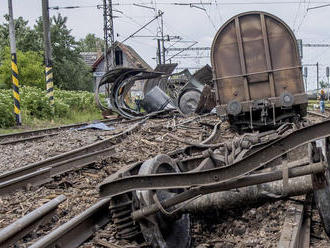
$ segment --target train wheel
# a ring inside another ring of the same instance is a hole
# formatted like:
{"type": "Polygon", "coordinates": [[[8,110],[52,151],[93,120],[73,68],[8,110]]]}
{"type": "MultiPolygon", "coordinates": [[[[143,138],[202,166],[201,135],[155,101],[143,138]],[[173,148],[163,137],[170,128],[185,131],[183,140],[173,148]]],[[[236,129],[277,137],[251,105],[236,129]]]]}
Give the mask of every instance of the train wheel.
{"type": "MultiPolygon", "coordinates": [[[[168,213],[161,212],[152,216],[150,216],[139,222],[142,233],[147,243],[151,244],[152,247],[169,248],[186,248],[190,246],[191,239],[190,234],[190,219],[189,214],[178,215],[174,214],[168,214],[174,209],[167,209],[166,212],[168,213]]],[[[158,155],[152,159],[145,161],[139,171],[140,175],[167,173],[180,173],[179,169],[169,156],[165,155],[158,155]]],[[[135,192],[140,202],[140,207],[144,207],[169,198],[180,192],[177,190],[143,190],[135,192]]]]}

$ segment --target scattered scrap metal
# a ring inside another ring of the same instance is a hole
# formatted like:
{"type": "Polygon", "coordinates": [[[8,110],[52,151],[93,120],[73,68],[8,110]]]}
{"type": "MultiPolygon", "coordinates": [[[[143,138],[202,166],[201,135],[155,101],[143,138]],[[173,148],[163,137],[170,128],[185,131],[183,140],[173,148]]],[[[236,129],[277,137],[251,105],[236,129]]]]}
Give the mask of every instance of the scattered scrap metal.
{"type": "Polygon", "coordinates": [[[178,64],[165,64],[156,66],[155,71],[148,71],[145,69],[127,68],[123,67],[114,69],[106,73],[99,82],[96,88],[95,95],[98,106],[103,110],[111,110],[116,112],[125,118],[134,119],[153,112],[170,109],[177,110],[182,114],[189,114],[194,113],[198,108],[198,113],[210,112],[215,106],[215,97],[208,96],[213,93],[209,86],[204,92],[205,85],[211,83],[212,75],[211,69],[209,65],[204,67],[193,75],[186,69],[178,73],[172,73],[178,64]],[[137,81],[144,82],[144,98],[136,104],[130,102],[129,95],[131,89],[137,81]],[[104,104],[100,98],[101,89],[105,89],[105,93],[108,93],[107,104],[104,104]],[[207,94],[203,98],[202,93],[207,94]],[[202,99],[203,105],[199,104],[202,99]],[[202,107],[206,105],[206,110],[202,107]]]}

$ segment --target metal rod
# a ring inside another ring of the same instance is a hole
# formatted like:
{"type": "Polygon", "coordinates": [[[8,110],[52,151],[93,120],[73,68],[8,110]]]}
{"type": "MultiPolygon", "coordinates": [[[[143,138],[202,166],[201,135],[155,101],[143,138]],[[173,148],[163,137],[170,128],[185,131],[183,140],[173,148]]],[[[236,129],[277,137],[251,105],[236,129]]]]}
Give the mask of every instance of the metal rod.
{"type": "Polygon", "coordinates": [[[87,239],[100,227],[106,224],[110,221],[109,206],[109,199],[103,199],[92,206],[80,214],[40,239],[35,243],[30,246],[30,248],[58,247],[64,247],[68,248],[77,247],[87,239]]]}
{"type": "MultiPolygon", "coordinates": [[[[161,202],[162,208],[167,208],[178,204],[193,198],[194,197],[211,193],[216,192],[226,191],[227,190],[245,187],[253,185],[265,183],[280,180],[283,178],[283,172],[280,170],[272,172],[266,173],[262,173],[248,176],[234,180],[229,181],[211,185],[198,187],[188,190],[175,196],[171,198],[161,202]]],[[[320,172],[324,171],[325,167],[322,163],[315,163],[315,164],[299,167],[293,168],[289,168],[289,178],[298,177],[310,174],[320,173],[320,172]]],[[[132,213],[132,218],[136,221],[147,216],[157,213],[159,209],[158,205],[154,204],[136,211],[132,213]]]]}
{"type": "Polygon", "coordinates": [[[250,73],[238,75],[222,77],[218,78],[214,78],[213,80],[219,80],[235,78],[240,77],[245,77],[253,75],[259,75],[257,74],[267,73],[283,71],[288,70],[299,69],[303,66],[295,66],[293,67],[289,67],[276,69],[272,70],[268,70],[257,72],[250,73]]]}
{"type": "MultiPolygon", "coordinates": [[[[9,247],[10,244],[12,244],[11,240],[15,240],[14,242],[18,240],[17,236],[18,234],[21,238],[22,236],[20,234],[25,231],[28,227],[32,225],[37,221],[39,222],[41,219],[55,209],[56,209],[59,204],[63,202],[67,198],[63,195],[61,195],[45,204],[28,214],[6,227],[0,230],[0,247],[9,247]]],[[[25,235],[29,232],[25,233],[25,235]]]]}

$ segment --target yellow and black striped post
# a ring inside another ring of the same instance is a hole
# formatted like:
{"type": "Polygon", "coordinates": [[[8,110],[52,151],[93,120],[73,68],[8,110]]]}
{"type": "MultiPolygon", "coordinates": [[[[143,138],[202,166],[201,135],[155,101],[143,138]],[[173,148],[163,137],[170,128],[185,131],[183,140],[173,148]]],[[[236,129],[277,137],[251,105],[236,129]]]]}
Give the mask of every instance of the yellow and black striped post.
{"type": "Polygon", "coordinates": [[[11,61],[12,75],[13,87],[14,105],[14,110],[16,122],[17,125],[21,125],[21,116],[20,103],[19,86],[18,75],[17,58],[16,53],[12,53],[11,56],[11,61]]]}
{"type": "Polygon", "coordinates": [[[54,90],[53,75],[53,71],[52,66],[46,66],[46,71],[45,69],[46,75],[46,83],[47,95],[51,106],[53,107],[54,105],[54,90]]]}
{"type": "Polygon", "coordinates": [[[9,36],[10,40],[11,58],[12,79],[13,83],[14,108],[14,112],[17,125],[21,125],[21,118],[20,101],[19,88],[18,71],[16,49],[15,29],[14,24],[13,11],[12,0],[8,0],[9,20],[9,36]]]}

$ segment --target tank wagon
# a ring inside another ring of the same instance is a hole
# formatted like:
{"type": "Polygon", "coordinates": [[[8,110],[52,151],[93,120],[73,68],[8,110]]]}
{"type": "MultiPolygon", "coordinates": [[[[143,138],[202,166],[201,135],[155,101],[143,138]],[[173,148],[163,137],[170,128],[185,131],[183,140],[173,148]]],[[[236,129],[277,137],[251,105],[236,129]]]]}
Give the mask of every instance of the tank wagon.
{"type": "Polygon", "coordinates": [[[304,89],[300,59],[296,39],[290,28],[280,19],[268,13],[255,11],[238,14],[227,21],[217,32],[211,48],[211,59],[213,71],[213,79],[216,87],[217,107],[217,113],[224,119],[229,120],[230,124],[240,130],[277,126],[285,121],[292,121],[306,115],[308,99],[304,89]]]}

